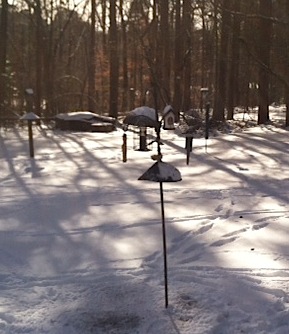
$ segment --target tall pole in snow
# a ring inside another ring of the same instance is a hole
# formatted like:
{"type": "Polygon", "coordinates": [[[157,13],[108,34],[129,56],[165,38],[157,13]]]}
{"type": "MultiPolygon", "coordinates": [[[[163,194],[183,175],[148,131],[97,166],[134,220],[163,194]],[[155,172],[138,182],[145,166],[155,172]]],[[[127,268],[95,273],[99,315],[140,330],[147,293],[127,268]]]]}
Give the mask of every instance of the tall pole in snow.
{"type": "Polygon", "coordinates": [[[156,125],[155,129],[156,133],[157,151],[157,155],[155,160],[157,160],[143,175],[139,177],[139,180],[144,180],[156,182],[160,183],[160,196],[161,206],[162,228],[163,249],[164,271],[165,300],[165,307],[168,308],[168,277],[167,258],[166,235],[165,216],[164,205],[163,182],[176,182],[181,181],[181,174],[176,168],[169,164],[162,161],[160,132],[162,120],[160,122],[159,119],[157,104],[157,88],[155,84],[154,86],[155,113],[156,121],[156,125]]]}
{"type": "Polygon", "coordinates": [[[205,124],[205,150],[207,154],[207,142],[209,138],[209,117],[210,103],[208,102],[206,102],[206,107],[205,124]]]}
{"type": "Polygon", "coordinates": [[[160,192],[161,206],[162,226],[163,245],[163,249],[164,269],[164,275],[165,295],[165,306],[167,309],[168,305],[168,284],[167,265],[167,257],[166,238],[165,218],[164,205],[163,186],[163,182],[159,182],[160,184],[160,192]]]}
{"type": "MultiPolygon", "coordinates": [[[[160,194],[161,206],[162,228],[163,250],[164,273],[165,298],[165,306],[167,309],[168,305],[168,284],[167,263],[167,257],[166,236],[165,216],[164,205],[163,184],[162,180],[159,182],[160,186],[160,194]]],[[[158,161],[161,161],[162,157],[161,150],[161,139],[160,135],[161,127],[161,121],[159,121],[159,118],[157,106],[157,93],[156,86],[154,92],[156,118],[157,124],[156,133],[157,149],[158,161]]]]}
{"type": "Polygon", "coordinates": [[[207,153],[207,141],[209,138],[209,118],[210,102],[208,101],[208,97],[209,89],[207,88],[201,88],[202,100],[203,102],[204,100],[206,104],[205,105],[205,150],[207,153]]]}

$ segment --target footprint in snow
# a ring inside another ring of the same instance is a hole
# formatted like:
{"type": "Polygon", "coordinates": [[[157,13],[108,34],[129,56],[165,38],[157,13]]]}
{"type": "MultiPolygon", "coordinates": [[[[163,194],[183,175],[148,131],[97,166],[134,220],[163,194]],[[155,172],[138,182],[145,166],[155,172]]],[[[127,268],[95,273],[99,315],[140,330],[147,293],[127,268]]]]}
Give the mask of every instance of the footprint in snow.
{"type": "Polygon", "coordinates": [[[214,223],[210,223],[208,224],[206,223],[205,225],[201,226],[198,230],[194,231],[192,230],[188,231],[173,239],[172,242],[174,244],[179,243],[183,243],[183,241],[187,239],[192,237],[197,236],[206,232],[210,230],[214,225],[214,223]]]}
{"type": "Polygon", "coordinates": [[[216,213],[217,212],[219,212],[223,210],[224,206],[221,204],[219,205],[215,208],[216,213]]]}
{"type": "Polygon", "coordinates": [[[200,259],[202,256],[203,252],[200,252],[196,254],[191,257],[187,258],[182,259],[184,260],[179,261],[179,264],[186,264],[194,262],[200,260],[200,259]]]}
{"type": "Polygon", "coordinates": [[[222,236],[225,238],[230,237],[231,237],[235,236],[239,234],[247,231],[249,229],[245,228],[244,228],[237,230],[226,234],[222,236]]]}
{"type": "Polygon", "coordinates": [[[239,238],[237,237],[230,237],[232,238],[228,238],[220,240],[217,241],[212,243],[210,246],[216,247],[220,247],[226,244],[233,242],[237,239],[239,238]]]}
{"type": "Polygon", "coordinates": [[[193,234],[194,236],[202,234],[208,231],[212,228],[214,224],[212,223],[204,226],[203,226],[195,232],[193,234]]]}
{"type": "Polygon", "coordinates": [[[225,218],[227,219],[228,218],[233,215],[234,211],[232,209],[228,209],[225,214],[224,217],[225,218]]]}
{"type": "Polygon", "coordinates": [[[270,224],[268,223],[263,223],[261,224],[256,224],[252,226],[252,230],[258,230],[264,228],[268,225],[270,224]]]}
{"type": "Polygon", "coordinates": [[[161,252],[157,251],[148,256],[144,258],[142,262],[141,267],[145,266],[152,267],[156,266],[158,264],[158,260],[161,256],[161,252]]]}
{"type": "Polygon", "coordinates": [[[194,243],[194,244],[186,248],[183,252],[183,254],[187,254],[198,250],[204,247],[205,247],[206,244],[204,243],[194,243]]]}

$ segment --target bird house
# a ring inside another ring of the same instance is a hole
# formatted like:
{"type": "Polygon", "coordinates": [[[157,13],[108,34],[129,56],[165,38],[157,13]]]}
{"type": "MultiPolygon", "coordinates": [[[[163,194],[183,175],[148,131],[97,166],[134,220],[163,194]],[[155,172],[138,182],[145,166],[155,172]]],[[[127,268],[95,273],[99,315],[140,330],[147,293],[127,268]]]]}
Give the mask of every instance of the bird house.
{"type": "Polygon", "coordinates": [[[171,106],[166,106],[165,110],[164,108],[163,119],[163,129],[166,130],[174,130],[175,128],[174,124],[175,122],[175,115],[171,106]]]}

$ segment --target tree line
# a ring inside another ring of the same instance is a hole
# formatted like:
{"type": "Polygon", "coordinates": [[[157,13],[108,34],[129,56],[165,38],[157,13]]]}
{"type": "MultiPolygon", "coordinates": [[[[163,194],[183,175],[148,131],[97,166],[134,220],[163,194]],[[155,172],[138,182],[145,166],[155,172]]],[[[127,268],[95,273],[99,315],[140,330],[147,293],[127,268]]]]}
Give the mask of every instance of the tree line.
{"type": "MultiPolygon", "coordinates": [[[[212,117],[217,121],[233,119],[235,107],[240,106],[246,109],[258,106],[258,124],[265,123],[270,120],[269,106],[272,102],[289,104],[289,0],[102,0],[10,0],[1,0],[0,19],[0,117],[10,117],[13,112],[22,113],[27,107],[27,89],[33,90],[33,101],[35,112],[44,117],[51,117],[58,113],[76,110],[87,110],[116,117],[140,105],[162,108],[171,103],[178,119],[179,113],[202,107],[205,103],[201,88],[209,88],[209,97],[213,111],[212,117]]],[[[286,126],[289,126],[289,112],[286,112],[286,126]]]]}

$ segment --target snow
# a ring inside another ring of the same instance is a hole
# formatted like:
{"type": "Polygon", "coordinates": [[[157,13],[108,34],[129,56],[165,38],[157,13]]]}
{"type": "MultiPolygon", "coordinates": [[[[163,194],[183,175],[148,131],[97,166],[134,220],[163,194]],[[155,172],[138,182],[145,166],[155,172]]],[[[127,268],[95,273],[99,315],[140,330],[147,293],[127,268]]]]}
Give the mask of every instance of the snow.
{"type": "Polygon", "coordinates": [[[22,120],[35,120],[39,119],[39,116],[32,112],[29,112],[25,114],[19,119],[22,120]]]}
{"type": "Polygon", "coordinates": [[[152,120],[156,120],[156,114],[155,109],[145,106],[141,106],[136,108],[131,111],[131,114],[138,116],[145,116],[152,119],[152,120]]]}
{"type": "Polygon", "coordinates": [[[99,115],[97,115],[94,113],[87,111],[73,111],[75,112],[61,113],[55,116],[57,118],[65,120],[90,120],[99,115]]]}
{"type": "Polygon", "coordinates": [[[165,308],[159,184],[155,182],[145,182],[137,180],[153,163],[150,156],[156,151],[156,146],[146,152],[133,150],[133,134],[128,131],[128,162],[122,163],[122,131],[107,133],[86,133],[54,131],[33,126],[35,159],[29,158],[27,126],[0,132],[0,161],[1,165],[0,186],[0,281],[1,293],[0,316],[0,333],[24,333],[83,334],[87,333],[148,334],[192,334],[260,333],[284,334],[289,332],[289,266],[288,193],[289,179],[288,130],[267,126],[251,128],[246,131],[220,135],[209,139],[206,154],[204,138],[194,139],[189,165],[186,165],[185,139],[171,131],[161,131],[163,161],[176,167],[181,172],[182,182],[164,183],[164,191],[168,260],[168,278],[169,308],[165,308]]]}
{"type": "Polygon", "coordinates": [[[166,105],[163,111],[163,115],[165,115],[174,109],[172,107],[171,105],[166,105]]]}
{"type": "Polygon", "coordinates": [[[146,180],[156,182],[176,182],[181,181],[181,175],[178,169],[171,165],[162,161],[158,161],[146,171],[139,179],[140,180],[146,180]]]}

